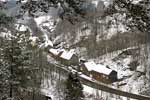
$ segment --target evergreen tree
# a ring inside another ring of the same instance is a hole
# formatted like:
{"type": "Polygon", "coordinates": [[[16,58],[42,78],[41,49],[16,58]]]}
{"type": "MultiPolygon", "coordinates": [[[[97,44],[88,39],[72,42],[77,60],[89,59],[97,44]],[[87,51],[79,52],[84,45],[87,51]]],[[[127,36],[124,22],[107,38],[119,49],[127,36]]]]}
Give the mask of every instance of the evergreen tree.
{"type": "Polygon", "coordinates": [[[71,72],[70,72],[68,76],[68,79],[66,81],[66,93],[65,100],[83,100],[84,95],[83,94],[83,90],[82,92],[83,88],[82,85],[79,79],[78,80],[78,75],[76,72],[75,74],[71,72]]]}
{"type": "Polygon", "coordinates": [[[123,14],[127,15],[126,16],[126,25],[129,26],[127,27],[131,29],[135,29],[135,28],[142,32],[147,33],[148,33],[149,37],[150,35],[149,36],[150,28],[150,15],[149,17],[150,9],[150,1],[148,0],[142,0],[137,3],[134,3],[135,0],[115,0],[112,2],[114,3],[110,5],[106,12],[106,15],[118,14],[117,13],[124,15],[123,14]]]}
{"type": "MultiPolygon", "coordinates": [[[[20,90],[25,89],[26,91],[29,87],[31,91],[32,90],[38,89],[40,85],[40,81],[41,79],[39,69],[40,66],[38,66],[32,63],[32,61],[36,58],[32,57],[35,53],[29,45],[29,33],[25,32],[20,32],[16,30],[13,26],[15,25],[11,23],[10,25],[4,22],[4,23],[0,28],[4,28],[8,30],[7,31],[6,34],[10,33],[10,35],[4,38],[0,38],[0,96],[0,100],[3,99],[11,98],[15,98],[20,95],[19,94],[20,90]]],[[[8,17],[9,16],[3,15],[4,16],[8,17]]],[[[1,17],[0,19],[1,21],[1,17]]]]}

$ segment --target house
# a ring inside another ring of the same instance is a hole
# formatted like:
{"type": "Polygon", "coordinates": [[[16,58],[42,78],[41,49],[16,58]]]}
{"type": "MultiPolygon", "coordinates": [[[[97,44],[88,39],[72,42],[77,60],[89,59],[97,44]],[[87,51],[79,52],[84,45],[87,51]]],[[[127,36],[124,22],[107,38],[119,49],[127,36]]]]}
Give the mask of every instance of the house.
{"type": "Polygon", "coordinates": [[[57,49],[51,48],[51,50],[50,48],[48,52],[50,53],[51,57],[52,56],[55,58],[59,58],[61,54],[64,50],[65,49],[57,49]]]}
{"type": "Polygon", "coordinates": [[[62,64],[67,65],[78,65],[79,64],[78,57],[75,53],[75,50],[73,49],[68,50],[62,49],[56,49],[53,48],[49,49],[49,52],[51,56],[61,62],[62,64]]]}
{"type": "Polygon", "coordinates": [[[69,49],[71,50],[65,50],[60,54],[60,58],[61,62],[62,63],[66,65],[78,65],[79,63],[78,57],[75,53],[75,50],[73,49],[69,49]]]}
{"type": "Polygon", "coordinates": [[[110,83],[116,81],[117,81],[117,72],[113,70],[106,67],[106,66],[99,64],[94,63],[96,62],[91,61],[90,62],[86,62],[81,65],[80,70],[80,71],[84,72],[82,73],[85,74],[90,77],[99,81],[106,83],[110,83]]]}

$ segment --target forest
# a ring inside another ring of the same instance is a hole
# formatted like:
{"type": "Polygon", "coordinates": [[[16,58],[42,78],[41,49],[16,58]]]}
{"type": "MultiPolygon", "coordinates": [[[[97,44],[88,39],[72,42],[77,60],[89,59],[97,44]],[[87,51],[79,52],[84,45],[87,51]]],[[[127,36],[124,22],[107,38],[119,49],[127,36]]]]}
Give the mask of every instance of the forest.
{"type": "Polygon", "coordinates": [[[149,100],[150,98],[150,22],[150,0],[0,0],[0,100],[149,100]],[[115,82],[111,80],[114,78],[115,82]],[[111,72],[116,72],[112,74],[111,72]]]}

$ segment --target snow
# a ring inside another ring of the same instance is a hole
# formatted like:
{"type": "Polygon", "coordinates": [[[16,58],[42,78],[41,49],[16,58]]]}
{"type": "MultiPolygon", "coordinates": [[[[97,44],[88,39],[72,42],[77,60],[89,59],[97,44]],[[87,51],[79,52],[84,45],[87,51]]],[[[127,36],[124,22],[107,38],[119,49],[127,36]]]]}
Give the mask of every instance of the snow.
{"type": "Polygon", "coordinates": [[[5,32],[1,32],[0,35],[0,37],[6,37],[8,34],[5,32]]]}
{"type": "Polygon", "coordinates": [[[140,72],[145,72],[145,67],[142,66],[138,66],[136,70],[140,72]]]}
{"type": "Polygon", "coordinates": [[[47,34],[44,34],[43,38],[45,42],[40,45],[39,47],[42,48],[49,47],[47,46],[53,47],[53,42],[48,38],[47,34]]]}
{"type": "Polygon", "coordinates": [[[103,1],[105,6],[107,7],[114,1],[112,0],[100,0],[103,1]]]}
{"type": "Polygon", "coordinates": [[[2,2],[7,2],[9,0],[0,0],[2,2]]]}
{"type": "Polygon", "coordinates": [[[139,2],[143,0],[133,0],[132,3],[135,4],[139,3],[139,2]]]}
{"type": "Polygon", "coordinates": [[[92,71],[95,66],[96,68],[96,65],[94,61],[92,61],[84,63],[85,67],[89,70],[87,71],[92,71]]]}
{"type": "Polygon", "coordinates": [[[49,46],[53,47],[53,44],[51,40],[47,40],[45,43],[45,47],[49,46]]]}
{"type": "Polygon", "coordinates": [[[56,71],[56,72],[53,70],[49,69],[44,69],[48,71],[48,70],[51,72],[48,74],[45,73],[44,76],[45,77],[41,82],[41,89],[40,89],[42,94],[44,95],[52,98],[52,100],[63,100],[64,92],[63,94],[64,84],[61,83],[64,82],[66,80],[67,76],[65,74],[61,75],[60,74],[60,73],[56,71]]]}
{"type": "Polygon", "coordinates": [[[6,32],[0,32],[0,37],[5,38],[9,40],[11,40],[11,37],[14,37],[11,33],[10,31],[6,32]]]}
{"type": "Polygon", "coordinates": [[[95,0],[93,0],[92,3],[95,4],[96,8],[98,5],[99,1],[95,0]]]}
{"type": "Polygon", "coordinates": [[[85,79],[92,80],[92,78],[87,76],[87,75],[82,74],[79,76],[85,79]]]}
{"type": "Polygon", "coordinates": [[[93,94],[94,89],[88,86],[84,85],[83,86],[83,91],[88,93],[93,94]]]}
{"type": "Polygon", "coordinates": [[[37,39],[37,37],[33,36],[34,37],[29,37],[29,40],[34,41],[38,40],[37,39]]]}
{"type": "Polygon", "coordinates": [[[49,52],[50,52],[55,55],[57,56],[58,55],[65,50],[63,49],[55,49],[51,48],[50,50],[49,48],[49,52]]]}
{"type": "Polygon", "coordinates": [[[92,70],[103,74],[108,75],[112,72],[112,69],[107,68],[103,65],[101,64],[95,64],[95,62],[92,61],[84,63],[85,67],[89,70],[87,71],[92,71],[92,70]]]}
{"type": "Polygon", "coordinates": [[[42,94],[49,97],[54,98],[52,97],[53,95],[50,91],[52,90],[50,89],[41,89],[42,94]]]}
{"type": "Polygon", "coordinates": [[[24,0],[20,2],[25,3],[29,0],[24,0]]]}
{"type": "Polygon", "coordinates": [[[36,21],[37,25],[39,25],[44,22],[51,19],[51,16],[47,16],[49,15],[45,16],[41,16],[33,19],[36,21]]]}
{"type": "MultiPolygon", "coordinates": [[[[147,89],[146,88],[150,87],[149,86],[148,78],[142,73],[146,73],[145,71],[145,67],[143,63],[140,63],[135,70],[130,70],[130,66],[129,65],[132,61],[137,60],[139,62],[143,61],[143,59],[142,57],[145,51],[142,51],[142,50],[144,47],[144,45],[140,45],[140,46],[129,47],[129,48],[116,51],[109,54],[104,55],[95,59],[89,59],[97,62],[95,63],[101,63],[106,66],[107,64],[112,70],[116,70],[118,74],[118,79],[121,79],[121,81],[113,83],[114,84],[116,84],[115,87],[123,91],[125,91],[138,94],[147,89]],[[128,50],[132,50],[133,51],[133,55],[127,55],[124,53],[123,52],[128,50]],[[137,59],[136,60],[134,53],[135,51],[136,56],[140,57],[137,59]],[[136,51],[140,52],[138,55],[136,51]]],[[[119,99],[127,100],[127,98],[120,97],[122,98],[119,99]]],[[[108,99],[111,100],[111,97],[108,99]]]]}
{"type": "Polygon", "coordinates": [[[36,42],[38,38],[34,36],[32,37],[33,36],[29,37],[29,40],[31,40],[31,45],[34,46],[38,44],[36,42]]]}
{"type": "Polygon", "coordinates": [[[65,50],[65,52],[64,50],[60,57],[67,60],[70,60],[75,53],[75,51],[76,50],[72,49],[68,51],[65,50]]]}
{"type": "Polygon", "coordinates": [[[23,25],[16,24],[16,29],[19,31],[23,32],[27,30],[29,28],[27,26],[23,25]]]}

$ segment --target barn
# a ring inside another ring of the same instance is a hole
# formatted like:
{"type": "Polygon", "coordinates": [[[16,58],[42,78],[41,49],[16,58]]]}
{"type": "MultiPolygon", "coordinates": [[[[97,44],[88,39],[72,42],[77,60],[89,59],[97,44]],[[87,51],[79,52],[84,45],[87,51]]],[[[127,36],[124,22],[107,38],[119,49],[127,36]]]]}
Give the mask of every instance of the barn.
{"type": "Polygon", "coordinates": [[[80,67],[80,69],[83,73],[84,74],[88,75],[89,76],[92,78],[105,83],[109,83],[117,81],[117,72],[111,69],[110,69],[105,66],[101,64],[97,64],[93,61],[91,61],[83,63],[80,67]]]}

